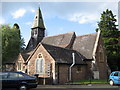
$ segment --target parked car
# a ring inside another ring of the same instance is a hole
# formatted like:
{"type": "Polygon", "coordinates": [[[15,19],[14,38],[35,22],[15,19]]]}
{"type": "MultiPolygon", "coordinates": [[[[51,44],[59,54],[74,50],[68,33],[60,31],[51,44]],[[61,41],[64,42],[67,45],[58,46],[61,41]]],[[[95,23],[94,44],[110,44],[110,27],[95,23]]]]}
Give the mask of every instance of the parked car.
{"type": "Polygon", "coordinates": [[[115,71],[111,73],[109,77],[109,84],[112,85],[120,85],[120,71],[115,71]]]}
{"type": "Polygon", "coordinates": [[[5,88],[17,88],[19,90],[26,90],[30,88],[36,88],[37,86],[37,82],[36,78],[28,75],[22,72],[0,72],[0,77],[3,77],[1,78],[0,79],[1,82],[2,80],[2,87],[5,88]]]}

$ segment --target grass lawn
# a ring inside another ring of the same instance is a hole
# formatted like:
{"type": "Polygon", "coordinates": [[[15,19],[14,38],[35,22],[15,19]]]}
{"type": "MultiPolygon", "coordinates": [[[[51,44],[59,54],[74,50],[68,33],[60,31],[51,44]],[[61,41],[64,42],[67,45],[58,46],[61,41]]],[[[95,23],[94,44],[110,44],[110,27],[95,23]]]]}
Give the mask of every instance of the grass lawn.
{"type": "Polygon", "coordinates": [[[107,83],[109,82],[106,80],[90,80],[92,81],[88,80],[82,80],[78,81],[75,81],[67,83],[64,84],[85,84],[94,83],[92,84],[98,83],[96,84],[100,83],[104,83],[102,84],[107,83]]]}
{"type": "Polygon", "coordinates": [[[92,83],[90,84],[104,84],[108,83],[107,79],[105,80],[91,80],[91,83],[90,81],[90,80],[83,80],[70,82],[60,85],[59,84],[57,85],[40,85],[38,86],[45,87],[65,87],[69,85],[86,85],[92,83]]]}

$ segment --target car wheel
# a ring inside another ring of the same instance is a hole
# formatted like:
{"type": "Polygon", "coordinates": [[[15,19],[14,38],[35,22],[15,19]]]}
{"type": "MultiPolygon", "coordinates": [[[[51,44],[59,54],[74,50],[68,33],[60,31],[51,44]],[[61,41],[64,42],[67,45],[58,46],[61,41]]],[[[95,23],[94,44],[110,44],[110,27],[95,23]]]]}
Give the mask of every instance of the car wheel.
{"type": "Polygon", "coordinates": [[[26,85],[20,85],[19,88],[19,90],[28,90],[26,85]]]}
{"type": "Polygon", "coordinates": [[[112,87],[114,84],[113,80],[110,80],[109,83],[112,87]]]}

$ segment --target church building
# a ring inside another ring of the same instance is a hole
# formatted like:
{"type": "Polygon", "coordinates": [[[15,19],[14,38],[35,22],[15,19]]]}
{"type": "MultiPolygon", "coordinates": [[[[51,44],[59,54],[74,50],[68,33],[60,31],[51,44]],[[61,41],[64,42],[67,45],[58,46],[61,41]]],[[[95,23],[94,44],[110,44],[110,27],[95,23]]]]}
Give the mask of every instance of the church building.
{"type": "Polygon", "coordinates": [[[70,81],[74,81],[90,79],[90,78],[95,79],[107,79],[108,75],[108,71],[109,69],[107,63],[107,59],[104,47],[103,46],[103,42],[101,38],[102,38],[100,31],[90,34],[77,36],[75,32],[70,32],[62,34],[51,36],[45,36],[45,28],[43,19],[42,14],[40,8],[39,8],[36,13],[33,24],[31,30],[31,37],[26,48],[24,52],[19,54],[18,58],[15,60],[14,65],[14,70],[24,72],[30,75],[37,75],[38,77],[39,83],[45,83],[58,84],[62,84],[70,81]],[[44,78],[47,81],[45,82],[44,82],[44,78]]]}

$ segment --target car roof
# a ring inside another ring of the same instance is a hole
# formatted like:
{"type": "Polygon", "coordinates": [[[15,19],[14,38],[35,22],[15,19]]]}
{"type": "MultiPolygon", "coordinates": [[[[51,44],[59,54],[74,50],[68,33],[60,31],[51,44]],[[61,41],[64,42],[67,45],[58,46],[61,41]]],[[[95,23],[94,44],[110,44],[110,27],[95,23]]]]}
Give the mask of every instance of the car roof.
{"type": "Polygon", "coordinates": [[[119,72],[120,72],[120,71],[114,71],[111,73],[119,72]]]}
{"type": "Polygon", "coordinates": [[[4,71],[0,72],[1,73],[7,73],[5,72],[10,73],[22,73],[24,72],[20,72],[12,71],[4,71]]]}

